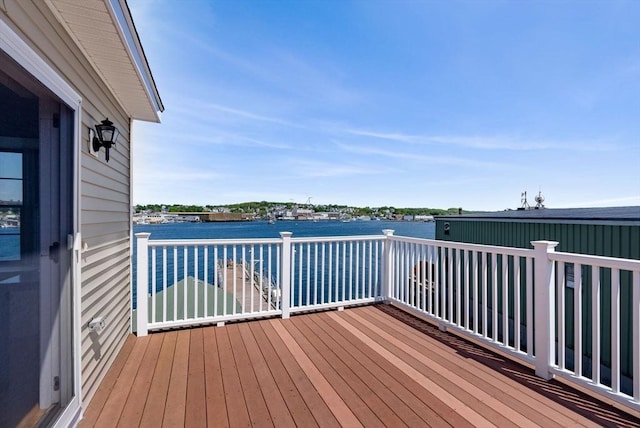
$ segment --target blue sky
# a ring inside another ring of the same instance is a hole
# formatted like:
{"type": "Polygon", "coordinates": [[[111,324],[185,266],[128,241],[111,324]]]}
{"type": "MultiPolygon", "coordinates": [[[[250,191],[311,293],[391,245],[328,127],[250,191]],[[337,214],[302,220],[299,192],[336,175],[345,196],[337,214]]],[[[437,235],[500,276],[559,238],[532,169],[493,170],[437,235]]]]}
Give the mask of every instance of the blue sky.
{"type": "Polygon", "coordinates": [[[425,207],[494,210],[519,207],[521,191],[528,191],[530,203],[540,189],[548,207],[640,205],[640,1],[389,1],[375,0],[278,1],[130,0],[129,5],[166,109],[160,125],[138,122],[134,126],[134,203],[222,204],[261,200],[343,204],[361,206],[425,207]]]}

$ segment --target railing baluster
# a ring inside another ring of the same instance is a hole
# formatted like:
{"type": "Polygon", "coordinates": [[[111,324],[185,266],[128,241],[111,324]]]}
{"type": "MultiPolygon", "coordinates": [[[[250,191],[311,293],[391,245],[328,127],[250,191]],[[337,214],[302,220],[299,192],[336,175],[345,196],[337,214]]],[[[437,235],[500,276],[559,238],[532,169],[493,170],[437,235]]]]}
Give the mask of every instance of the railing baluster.
{"type": "Polygon", "coordinates": [[[455,275],[453,279],[455,282],[455,303],[456,305],[455,322],[459,328],[462,324],[462,283],[463,281],[461,267],[463,251],[459,249],[455,253],[455,275]]]}
{"type": "Polygon", "coordinates": [[[368,280],[367,297],[371,298],[372,296],[373,298],[372,290],[373,268],[372,270],[373,264],[372,266],[373,260],[373,244],[370,240],[369,242],[368,247],[369,258],[368,259],[369,263],[368,268],[368,280]]]}
{"type": "Polygon", "coordinates": [[[441,251],[440,247],[434,247],[434,254],[435,258],[434,262],[436,267],[435,270],[435,277],[434,281],[435,293],[435,304],[434,315],[441,318],[440,303],[441,286],[441,282],[440,278],[441,274],[440,251],[441,251]]]}
{"type": "Polygon", "coordinates": [[[514,346],[517,351],[521,351],[521,279],[520,275],[521,275],[520,267],[521,261],[520,257],[514,257],[513,261],[514,263],[514,346]]]}
{"type": "Polygon", "coordinates": [[[223,252],[223,257],[221,265],[222,270],[223,274],[222,277],[223,303],[223,307],[222,309],[223,315],[227,315],[228,311],[227,306],[227,298],[228,290],[227,292],[228,276],[228,267],[227,262],[228,250],[228,246],[224,245],[222,248],[223,252]]]}
{"type": "Polygon", "coordinates": [[[333,278],[334,274],[333,269],[333,263],[334,245],[330,241],[328,248],[328,271],[327,269],[328,274],[327,295],[327,303],[333,302],[333,278]]]}
{"type": "MultiPolygon", "coordinates": [[[[246,274],[247,270],[246,265],[246,246],[242,244],[241,249],[241,302],[243,312],[247,310],[246,303],[247,302],[246,295],[246,274]]],[[[237,263],[235,256],[234,258],[234,267],[237,263]]],[[[248,310],[250,311],[253,309],[252,307],[248,310]]],[[[238,275],[234,275],[234,277],[238,275]]]]}
{"type": "Polygon", "coordinates": [[[534,279],[533,266],[533,259],[530,257],[526,257],[526,267],[525,278],[529,279],[525,281],[526,291],[526,305],[527,327],[527,355],[532,358],[534,354],[533,338],[534,336],[533,321],[534,317],[533,310],[533,283],[534,279]]]}
{"type": "MultiPolygon", "coordinates": [[[[199,284],[198,253],[198,246],[194,246],[194,288],[193,286],[194,292],[194,308],[193,317],[194,319],[198,317],[198,290],[199,284]]],[[[189,285],[185,281],[185,286],[189,285]]],[[[189,317],[185,317],[185,319],[189,317]]]]}
{"type": "Polygon", "coordinates": [[[620,269],[612,269],[611,272],[611,386],[614,393],[620,393],[620,269]]]}
{"type": "Polygon", "coordinates": [[[178,304],[178,268],[179,270],[178,261],[178,247],[174,245],[173,250],[173,262],[174,270],[173,293],[174,300],[173,301],[173,321],[176,321],[178,318],[178,314],[177,310],[178,304]]]}
{"type": "MultiPolygon", "coordinates": [[[[232,271],[233,293],[233,309],[232,313],[235,315],[237,312],[238,301],[237,290],[237,245],[233,245],[232,250],[232,271]]],[[[244,308],[244,302],[242,302],[243,310],[244,308]]]]}
{"type": "Polygon", "coordinates": [[[463,286],[464,300],[464,328],[469,331],[470,328],[470,315],[469,310],[470,300],[469,267],[469,258],[471,254],[469,250],[464,250],[464,266],[463,273],[464,277],[462,282],[463,286]]]}
{"type": "Polygon", "coordinates": [[[601,339],[601,325],[600,321],[601,315],[600,306],[600,284],[600,268],[596,266],[592,266],[592,346],[592,379],[596,384],[600,383],[600,363],[601,349],[600,345],[601,339]]]}
{"type": "Polygon", "coordinates": [[[208,311],[208,290],[209,286],[208,265],[209,265],[208,252],[209,246],[205,244],[203,251],[204,251],[203,256],[203,265],[204,269],[203,274],[204,274],[203,287],[204,287],[203,294],[203,317],[206,318],[209,316],[208,311]]]}
{"type": "Polygon", "coordinates": [[[582,290],[582,266],[576,263],[574,266],[574,343],[574,366],[575,374],[580,377],[582,376],[582,290]]]}
{"type": "Polygon", "coordinates": [[[502,323],[503,339],[502,343],[506,346],[510,345],[509,344],[509,279],[508,273],[509,261],[509,257],[505,254],[501,254],[502,266],[502,312],[502,323]]]}
{"type": "Polygon", "coordinates": [[[153,323],[157,322],[156,313],[156,297],[157,277],[156,254],[156,247],[151,247],[151,286],[152,284],[151,291],[151,311],[149,323],[153,323]]]}
{"type": "Polygon", "coordinates": [[[163,292],[163,306],[162,321],[165,322],[167,321],[167,291],[168,293],[167,286],[167,246],[162,246],[163,268],[163,284],[162,288],[163,292]]]}
{"type": "MultiPolygon", "coordinates": [[[[220,288],[219,280],[218,261],[218,247],[216,244],[213,248],[214,255],[213,256],[213,285],[214,285],[213,289],[214,293],[213,300],[213,313],[214,317],[218,315],[218,288],[220,288]]],[[[224,286],[222,288],[224,291],[224,286]]]]}
{"type": "MultiPolygon", "coordinates": [[[[325,298],[325,275],[326,269],[325,271],[326,261],[326,244],[327,243],[323,242],[321,248],[321,278],[320,303],[325,304],[328,302],[325,298]]],[[[330,278],[330,273],[329,276],[330,278]]]]}
{"type": "Polygon", "coordinates": [[[481,254],[476,251],[472,252],[472,261],[473,269],[472,267],[473,275],[473,332],[479,335],[479,330],[478,307],[479,304],[478,299],[478,286],[479,282],[478,273],[478,256],[481,254]]]}
{"type": "Polygon", "coordinates": [[[636,403],[640,403],[640,271],[634,271],[631,285],[632,291],[632,305],[631,310],[633,322],[632,323],[632,338],[633,360],[633,365],[632,369],[633,375],[633,398],[636,403]]]}
{"type": "Polygon", "coordinates": [[[491,253],[492,264],[491,271],[491,279],[492,301],[492,340],[497,343],[498,340],[498,274],[497,261],[498,257],[497,253],[491,253]]]}
{"type": "Polygon", "coordinates": [[[336,253],[335,262],[335,273],[334,294],[334,302],[338,302],[339,277],[339,273],[340,249],[340,245],[339,243],[335,243],[335,255],[336,253]]]}
{"type": "Polygon", "coordinates": [[[564,312],[565,300],[565,263],[559,261],[557,275],[558,279],[557,288],[557,332],[558,366],[562,369],[566,368],[565,360],[566,362],[565,351],[566,344],[565,341],[565,316],[564,312]]]}
{"type": "Polygon", "coordinates": [[[433,269],[434,264],[433,255],[435,247],[431,246],[427,246],[428,260],[427,278],[428,292],[427,298],[428,300],[428,311],[431,315],[435,315],[434,308],[434,294],[436,291],[436,280],[434,277],[435,273],[433,269]]]}
{"type": "Polygon", "coordinates": [[[346,242],[343,241],[343,249],[342,256],[343,254],[342,265],[342,299],[341,299],[344,303],[346,296],[346,275],[347,263],[346,252],[347,254],[346,247],[346,242]]]}
{"type": "Polygon", "coordinates": [[[355,253],[355,284],[352,283],[351,287],[349,287],[354,289],[355,299],[358,299],[360,296],[359,290],[360,286],[360,271],[359,273],[360,265],[360,242],[355,243],[356,248],[355,253]]]}
{"type": "Polygon", "coordinates": [[[187,319],[187,309],[188,311],[187,304],[187,298],[188,266],[188,248],[186,244],[183,248],[183,309],[182,320],[187,319]]]}
{"type": "Polygon", "coordinates": [[[311,303],[311,243],[307,243],[307,280],[305,281],[307,284],[307,297],[305,300],[305,305],[309,306],[311,303]]]}
{"type": "Polygon", "coordinates": [[[489,253],[485,251],[482,257],[482,284],[483,302],[482,306],[483,334],[484,338],[488,338],[488,325],[489,311],[488,296],[489,282],[488,275],[489,253]]]}

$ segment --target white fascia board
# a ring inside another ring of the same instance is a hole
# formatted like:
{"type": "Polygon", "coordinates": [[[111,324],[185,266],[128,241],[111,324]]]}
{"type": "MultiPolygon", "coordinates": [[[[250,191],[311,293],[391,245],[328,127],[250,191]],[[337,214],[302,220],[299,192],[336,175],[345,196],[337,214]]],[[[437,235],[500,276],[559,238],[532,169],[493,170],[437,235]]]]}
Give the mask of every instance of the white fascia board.
{"type": "MultiPolygon", "coordinates": [[[[125,0],[108,0],[107,4],[114,21],[117,25],[117,29],[129,56],[145,88],[148,97],[153,106],[155,112],[161,112],[165,110],[161,100],[142,47],[127,5],[125,0]]],[[[159,115],[156,113],[157,122],[159,122],[159,115]]]]}

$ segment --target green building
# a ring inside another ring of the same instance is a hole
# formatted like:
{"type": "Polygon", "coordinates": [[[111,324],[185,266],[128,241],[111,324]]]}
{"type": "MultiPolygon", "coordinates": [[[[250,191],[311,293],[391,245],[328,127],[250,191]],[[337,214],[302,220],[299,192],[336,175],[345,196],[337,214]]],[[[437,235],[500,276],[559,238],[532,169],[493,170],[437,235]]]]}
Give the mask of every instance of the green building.
{"type": "MultiPolygon", "coordinates": [[[[640,206],[628,207],[561,209],[523,209],[498,212],[483,212],[449,216],[436,216],[436,240],[532,249],[531,241],[546,240],[559,242],[555,251],[640,260],[640,206]]],[[[632,344],[631,272],[622,272],[621,277],[620,329],[621,333],[621,359],[620,363],[624,389],[631,388],[633,357],[632,344]]],[[[611,364],[611,336],[611,273],[600,271],[601,294],[601,372],[605,383],[611,364]]],[[[582,302],[583,326],[582,330],[583,356],[583,373],[588,376],[591,371],[592,315],[591,269],[582,268],[583,297],[582,302]]],[[[567,366],[573,366],[573,339],[574,335],[573,314],[573,266],[568,264],[565,268],[566,291],[565,312],[567,347],[567,366]]],[[[525,302],[521,301],[521,308],[526,308],[525,302]]],[[[509,284],[510,293],[514,284],[509,284]]],[[[513,312],[509,307],[510,318],[513,312]]]]}

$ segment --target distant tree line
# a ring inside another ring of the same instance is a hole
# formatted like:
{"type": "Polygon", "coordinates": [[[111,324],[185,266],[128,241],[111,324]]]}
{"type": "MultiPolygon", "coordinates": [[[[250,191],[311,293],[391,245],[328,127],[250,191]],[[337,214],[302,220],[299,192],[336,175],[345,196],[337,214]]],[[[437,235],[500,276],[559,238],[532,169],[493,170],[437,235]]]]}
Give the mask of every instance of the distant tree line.
{"type": "Polygon", "coordinates": [[[302,208],[312,208],[317,212],[343,212],[347,211],[356,216],[385,216],[389,214],[396,215],[410,216],[421,215],[445,215],[458,214],[459,208],[440,209],[434,208],[398,208],[391,206],[386,206],[374,208],[368,207],[351,207],[344,205],[330,204],[324,205],[302,204],[297,204],[293,202],[275,202],[261,201],[259,202],[247,202],[234,204],[220,205],[208,205],[204,206],[196,205],[168,204],[158,204],[136,205],[135,212],[149,211],[154,212],[160,212],[164,209],[168,212],[203,212],[212,210],[216,208],[222,208],[227,209],[231,212],[242,213],[256,213],[260,215],[265,215],[271,210],[278,207],[290,210],[295,206],[302,208]]]}

